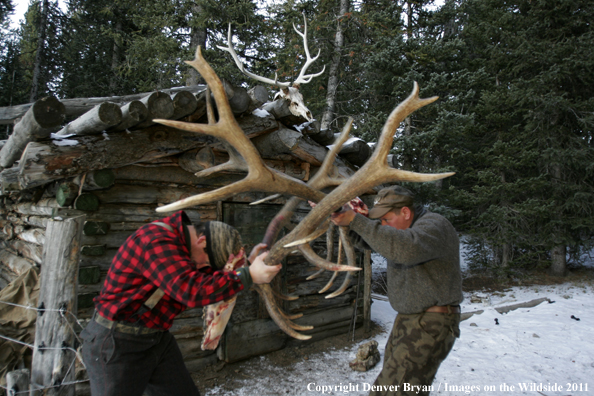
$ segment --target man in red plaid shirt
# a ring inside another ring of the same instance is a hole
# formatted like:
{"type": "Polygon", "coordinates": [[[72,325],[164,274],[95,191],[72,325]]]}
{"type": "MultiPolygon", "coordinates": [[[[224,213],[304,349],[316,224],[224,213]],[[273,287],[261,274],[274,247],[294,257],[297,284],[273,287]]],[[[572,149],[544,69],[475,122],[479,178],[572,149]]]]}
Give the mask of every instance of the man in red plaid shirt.
{"type": "Polygon", "coordinates": [[[200,395],[183,362],[181,353],[174,338],[168,331],[175,317],[187,308],[201,307],[227,299],[254,284],[269,283],[280,270],[282,265],[267,266],[263,261],[267,253],[258,254],[266,247],[261,244],[256,246],[249,257],[250,266],[227,272],[221,271],[229,257],[240,252],[241,240],[237,231],[224,223],[210,222],[193,225],[182,210],[160,221],[147,224],[139,229],[121,246],[113,260],[100,295],[95,298],[96,311],[93,319],[81,334],[84,341],[83,356],[91,384],[92,396],[115,395],[140,396],[145,392],[150,395],[200,395]]]}

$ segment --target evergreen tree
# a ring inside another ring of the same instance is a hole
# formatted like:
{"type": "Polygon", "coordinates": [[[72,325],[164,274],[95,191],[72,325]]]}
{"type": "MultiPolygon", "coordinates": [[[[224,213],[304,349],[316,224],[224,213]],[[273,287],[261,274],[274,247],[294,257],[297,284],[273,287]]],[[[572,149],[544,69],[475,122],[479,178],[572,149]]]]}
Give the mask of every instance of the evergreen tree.
{"type": "Polygon", "coordinates": [[[14,7],[11,0],[0,0],[0,23],[3,24],[7,19],[10,14],[14,11],[14,7]]]}
{"type": "Polygon", "coordinates": [[[594,10],[590,1],[519,1],[515,2],[470,0],[463,3],[458,15],[467,17],[460,35],[466,46],[469,72],[483,71],[487,84],[482,88],[478,102],[468,103],[468,110],[474,118],[463,134],[456,156],[451,162],[460,173],[454,180],[456,187],[451,196],[454,204],[463,209],[468,230],[485,241],[499,267],[518,266],[550,265],[552,258],[559,260],[554,273],[561,274],[565,271],[565,254],[567,247],[576,251],[591,245],[593,234],[594,189],[592,164],[594,153],[591,142],[592,118],[587,109],[591,108],[593,83],[591,74],[587,70],[593,66],[590,48],[594,42],[589,21],[594,10]]]}
{"type": "Polygon", "coordinates": [[[170,0],[161,2],[120,0],[107,2],[100,0],[70,0],[69,5],[69,17],[68,40],[70,44],[66,58],[63,88],[63,95],[69,97],[144,92],[152,90],[197,83],[199,78],[184,61],[193,59],[197,44],[206,45],[205,56],[221,77],[234,80],[229,76],[237,76],[238,72],[229,66],[229,61],[216,46],[226,42],[228,24],[232,23],[239,35],[248,42],[253,43],[263,20],[255,15],[256,8],[251,0],[214,2],[210,0],[191,1],[187,0],[170,0]]]}
{"type": "Polygon", "coordinates": [[[56,3],[47,0],[32,2],[26,15],[26,24],[23,28],[24,32],[22,38],[27,42],[20,47],[26,51],[26,56],[22,58],[28,63],[27,68],[30,79],[30,88],[29,103],[41,97],[54,93],[56,84],[60,77],[61,71],[60,64],[62,45],[61,36],[62,14],[56,3]]]}

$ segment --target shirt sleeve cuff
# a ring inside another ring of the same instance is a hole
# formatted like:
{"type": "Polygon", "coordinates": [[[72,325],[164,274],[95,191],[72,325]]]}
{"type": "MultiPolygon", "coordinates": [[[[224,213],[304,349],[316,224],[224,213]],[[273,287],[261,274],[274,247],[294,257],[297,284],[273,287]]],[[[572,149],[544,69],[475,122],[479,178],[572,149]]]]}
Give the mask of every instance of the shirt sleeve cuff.
{"type": "Polygon", "coordinates": [[[253,281],[248,266],[237,269],[235,272],[243,285],[245,290],[249,289],[253,284],[253,281]]]}

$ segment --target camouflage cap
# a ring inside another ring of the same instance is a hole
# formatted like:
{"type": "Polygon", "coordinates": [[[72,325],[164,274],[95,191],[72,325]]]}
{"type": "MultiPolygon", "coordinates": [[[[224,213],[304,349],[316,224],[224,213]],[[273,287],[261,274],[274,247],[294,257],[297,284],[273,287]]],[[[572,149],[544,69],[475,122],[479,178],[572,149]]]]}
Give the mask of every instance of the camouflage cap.
{"type": "Polygon", "coordinates": [[[414,203],[414,194],[409,190],[401,186],[392,186],[380,190],[375,201],[374,206],[369,212],[369,218],[374,219],[380,218],[390,211],[394,209],[405,207],[412,207],[414,203]]]}

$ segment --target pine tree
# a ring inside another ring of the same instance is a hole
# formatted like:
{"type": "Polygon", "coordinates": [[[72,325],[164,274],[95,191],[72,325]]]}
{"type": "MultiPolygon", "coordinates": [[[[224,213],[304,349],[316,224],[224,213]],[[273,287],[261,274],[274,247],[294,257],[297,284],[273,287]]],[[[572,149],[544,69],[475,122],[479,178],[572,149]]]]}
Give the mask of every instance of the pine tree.
{"type": "Polygon", "coordinates": [[[592,243],[594,199],[592,164],[594,157],[591,142],[592,120],[587,109],[591,108],[593,80],[586,70],[593,65],[589,49],[593,44],[592,30],[587,22],[592,15],[591,2],[553,1],[519,1],[515,2],[470,0],[463,3],[458,12],[463,25],[458,38],[463,39],[467,73],[483,73],[485,83],[479,92],[478,101],[463,103],[473,118],[457,140],[459,144],[451,162],[458,172],[451,195],[451,202],[462,210],[468,231],[483,240],[492,253],[491,257],[499,268],[548,266],[555,255],[560,262],[555,274],[564,274],[566,248],[578,251],[592,243]]]}

